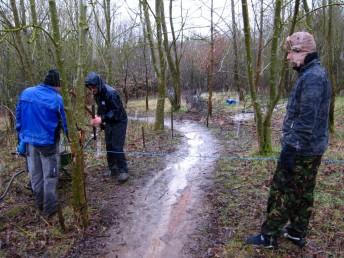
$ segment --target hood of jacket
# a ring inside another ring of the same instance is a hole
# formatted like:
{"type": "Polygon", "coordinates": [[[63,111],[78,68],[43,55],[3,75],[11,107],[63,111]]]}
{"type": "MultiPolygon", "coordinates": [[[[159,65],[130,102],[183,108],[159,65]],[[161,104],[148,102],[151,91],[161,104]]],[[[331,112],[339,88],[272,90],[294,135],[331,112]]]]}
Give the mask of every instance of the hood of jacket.
{"type": "Polygon", "coordinates": [[[85,86],[94,85],[97,87],[97,95],[101,95],[105,93],[106,91],[106,87],[104,82],[101,77],[97,73],[93,72],[90,72],[86,77],[85,82],[85,86]]]}

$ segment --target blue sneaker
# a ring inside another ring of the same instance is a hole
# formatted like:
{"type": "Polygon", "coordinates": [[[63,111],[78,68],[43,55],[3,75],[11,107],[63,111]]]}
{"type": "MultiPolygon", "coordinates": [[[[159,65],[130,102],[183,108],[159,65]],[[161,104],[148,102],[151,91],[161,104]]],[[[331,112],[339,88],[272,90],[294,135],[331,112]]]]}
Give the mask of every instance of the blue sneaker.
{"type": "Polygon", "coordinates": [[[263,234],[259,234],[257,235],[248,237],[245,242],[245,244],[250,245],[256,246],[258,247],[262,247],[266,248],[271,249],[277,248],[277,242],[276,237],[263,234]]]}

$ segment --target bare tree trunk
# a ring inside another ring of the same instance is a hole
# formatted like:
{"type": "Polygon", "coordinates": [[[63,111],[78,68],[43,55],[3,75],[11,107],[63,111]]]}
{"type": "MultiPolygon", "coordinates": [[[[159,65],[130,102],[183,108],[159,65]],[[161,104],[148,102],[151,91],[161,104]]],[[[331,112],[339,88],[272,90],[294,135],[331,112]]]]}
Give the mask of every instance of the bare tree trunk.
{"type": "Polygon", "coordinates": [[[36,6],[35,0],[30,0],[30,9],[32,21],[33,26],[34,26],[33,30],[32,41],[33,46],[32,47],[32,53],[31,60],[33,60],[36,68],[36,71],[38,71],[38,73],[34,75],[36,79],[38,74],[42,74],[45,68],[43,64],[44,60],[42,50],[41,38],[40,34],[40,30],[38,27],[38,22],[36,6]]]}
{"type": "Polygon", "coordinates": [[[145,90],[146,88],[145,95],[145,107],[146,113],[149,109],[149,102],[148,95],[149,97],[148,78],[148,67],[146,54],[147,40],[146,25],[143,13],[142,12],[142,7],[143,9],[142,3],[140,0],[140,18],[142,26],[143,32],[143,53],[145,72],[145,90]]]}
{"type": "Polygon", "coordinates": [[[162,22],[161,24],[162,19],[161,15],[162,7],[162,1],[164,0],[156,0],[156,14],[157,40],[157,46],[159,55],[160,71],[158,78],[159,83],[158,84],[158,95],[156,111],[156,117],[154,127],[155,130],[163,130],[164,128],[164,111],[166,91],[166,77],[165,73],[166,67],[164,54],[163,50],[162,27],[162,22]]]}
{"type": "Polygon", "coordinates": [[[334,123],[335,117],[334,113],[335,109],[336,87],[337,87],[336,82],[335,70],[334,63],[333,39],[333,32],[332,34],[333,26],[333,8],[332,4],[333,2],[332,0],[328,0],[328,24],[327,39],[328,65],[328,69],[331,83],[332,87],[332,91],[329,115],[329,128],[331,133],[335,133],[335,125],[334,123]]]}
{"type": "Polygon", "coordinates": [[[259,40],[258,48],[257,59],[256,63],[255,82],[255,87],[256,91],[258,89],[261,77],[262,60],[262,56],[264,44],[263,33],[263,27],[264,9],[264,0],[261,0],[260,3],[260,13],[259,32],[259,37],[258,42],[259,40]]]}
{"type": "MultiPolygon", "coordinates": [[[[292,85],[289,85],[289,80],[290,74],[289,76],[289,71],[287,68],[288,64],[287,59],[287,52],[285,52],[283,61],[282,65],[280,81],[279,86],[279,93],[276,99],[276,104],[282,94],[283,89],[284,90],[287,92],[289,92],[292,85]]],[[[296,24],[298,15],[299,14],[300,0],[295,0],[294,10],[293,17],[289,30],[289,35],[293,34],[295,29],[296,24]]]]}
{"type": "Polygon", "coordinates": [[[246,56],[247,73],[248,77],[250,92],[251,99],[255,114],[256,127],[258,144],[259,146],[259,150],[262,151],[263,141],[263,129],[262,131],[263,125],[261,108],[256,96],[257,92],[253,80],[253,68],[252,64],[251,43],[251,37],[249,19],[247,0],[241,0],[242,6],[242,11],[244,27],[245,40],[246,56]]]}
{"type": "Polygon", "coordinates": [[[105,58],[107,62],[106,72],[107,71],[106,79],[108,83],[112,84],[113,82],[112,63],[113,58],[111,52],[112,54],[111,47],[111,19],[111,1],[109,0],[103,0],[103,4],[104,10],[106,33],[105,32],[106,37],[105,42],[106,50],[106,54],[105,58]]]}
{"type": "Polygon", "coordinates": [[[211,10],[210,8],[211,14],[211,24],[210,28],[211,32],[210,47],[210,62],[208,68],[208,78],[207,82],[208,86],[208,117],[212,116],[212,101],[213,87],[213,83],[214,63],[214,33],[213,14],[214,13],[213,6],[213,0],[211,0],[211,10]]]}
{"type": "Polygon", "coordinates": [[[24,46],[23,42],[22,33],[20,28],[22,28],[22,25],[19,18],[19,15],[15,0],[10,1],[13,14],[14,22],[15,26],[18,30],[17,29],[14,33],[18,52],[22,66],[23,72],[24,70],[25,78],[31,83],[35,82],[34,81],[33,71],[31,63],[29,60],[28,54],[24,46]]]}
{"type": "Polygon", "coordinates": [[[234,87],[237,91],[239,97],[239,101],[244,101],[244,92],[242,88],[241,87],[239,80],[239,59],[238,55],[237,36],[237,29],[235,13],[235,9],[234,0],[231,0],[232,18],[232,26],[233,40],[234,60],[233,64],[234,80],[233,85],[234,83],[234,87]]]}
{"type": "MultiPolygon", "coordinates": [[[[83,150],[79,140],[79,134],[75,125],[80,124],[76,118],[76,114],[80,114],[81,110],[75,111],[72,107],[68,92],[68,88],[62,55],[62,50],[59,23],[55,0],[49,0],[49,6],[50,18],[53,34],[53,39],[55,43],[55,51],[57,67],[61,76],[61,82],[64,87],[62,87],[62,92],[66,106],[67,116],[67,120],[69,127],[69,132],[71,140],[71,149],[73,157],[72,168],[73,181],[72,183],[73,199],[72,201],[74,210],[78,223],[82,225],[85,228],[88,224],[88,217],[86,196],[85,189],[84,167],[83,150]]],[[[80,84],[82,73],[82,59],[81,57],[84,46],[83,47],[85,37],[82,36],[88,28],[85,29],[86,19],[86,10],[82,0],[80,0],[80,16],[79,21],[80,23],[79,28],[80,32],[79,39],[79,51],[80,51],[78,71],[78,80],[80,84]]],[[[78,107],[76,108],[83,108],[81,96],[77,99],[78,107]]]]}
{"type": "Polygon", "coordinates": [[[128,70],[129,69],[128,58],[126,60],[125,69],[124,84],[124,90],[123,88],[125,102],[125,106],[127,106],[129,99],[129,95],[127,87],[128,70]]]}
{"type": "Polygon", "coordinates": [[[26,36],[27,32],[27,29],[25,27],[27,23],[26,22],[26,11],[25,7],[24,0],[20,0],[20,13],[21,21],[21,25],[23,28],[24,33],[26,36]]]}
{"type": "MultiPolygon", "coordinates": [[[[170,23],[172,39],[172,47],[174,55],[174,60],[176,68],[176,76],[178,80],[178,84],[176,88],[176,97],[177,109],[175,110],[179,110],[181,105],[181,101],[182,97],[181,92],[182,87],[180,69],[180,61],[182,57],[182,54],[178,55],[177,41],[176,34],[174,28],[173,21],[172,8],[172,4],[173,0],[170,0],[169,12],[170,16],[170,23]]],[[[183,28],[184,24],[181,28],[181,32],[180,49],[180,53],[182,53],[183,35],[183,28]]],[[[183,1],[183,0],[181,0],[180,7],[182,11],[183,1]]],[[[183,18],[182,13],[181,14],[181,18],[183,18]]]]}
{"type": "Polygon", "coordinates": [[[262,144],[260,147],[260,152],[264,154],[272,152],[271,135],[271,119],[274,108],[277,102],[276,97],[278,94],[279,88],[276,81],[277,73],[278,75],[277,64],[278,40],[282,29],[281,18],[281,13],[283,1],[281,0],[276,0],[275,3],[274,24],[273,29],[273,36],[271,46],[270,70],[269,87],[270,87],[268,108],[265,115],[263,126],[263,139],[262,144]]]}
{"type": "Polygon", "coordinates": [[[312,32],[313,31],[312,26],[312,14],[309,13],[309,9],[308,5],[307,0],[302,0],[304,10],[306,14],[306,26],[309,32],[312,32]]]}
{"type": "MultiPolygon", "coordinates": [[[[174,61],[173,60],[171,52],[171,49],[169,45],[168,35],[166,23],[165,18],[163,1],[161,1],[161,23],[164,39],[163,37],[163,42],[165,53],[170,71],[171,72],[174,90],[174,93],[172,99],[171,98],[171,103],[173,111],[176,111],[180,109],[180,102],[181,98],[180,93],[180,88],[181,86],[179,68],[176,67],[179,66],[178,61],[178,59],[174,61]]],[[[172,21],[171,25],[172,33],[174,34],[173,22],[171,16],[170,18],[170,22],[172,21]]],[[[170,16],[172,13],[172,5],[170,1],[170,16]]],[[[174,46],[173,51],[176,51],[176,48],[174,46]]],[[[176,41],[171,44],[176,44],[176,41]]],[[[176,40],[174,36],[173,40],[176,40]]]]}
{"type": "Polygon", "coordinates": [[[147,32],[147,37],[150,47],[153,67],[158,81],[158,97],[157,101],[154,128],[156,130],[164,130],[164,112],[166,89],[166,77],[165,73],[166,67],[164,57],[162,42],[161,14],[160,3],[161,0],[156,0],[156,11],[155,18],[157,30],[157,45],[159,56],[159,66],[157,59],[154,49],[153,37],[152,28],[149,15],[148,9],[148,5],[147,0],[141,0],[142,5],[144,13],[145,21],[147,32]]]}

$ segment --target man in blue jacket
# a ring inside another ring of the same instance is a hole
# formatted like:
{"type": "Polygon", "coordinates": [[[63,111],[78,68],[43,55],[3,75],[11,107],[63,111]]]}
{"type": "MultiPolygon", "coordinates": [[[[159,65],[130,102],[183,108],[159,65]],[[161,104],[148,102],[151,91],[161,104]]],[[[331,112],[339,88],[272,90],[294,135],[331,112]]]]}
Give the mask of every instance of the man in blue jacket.
{"type": "Polygon", "coordinates": [[[95,118],[91,120],[91,126],[101,126],[101,128],[105,129],[105,136],[108,164],[110,171],[110,175],[117,176],[118,181],[121,183],[125,182],[129,178],[126,158],[123,149],[125,141],[127,125],[128,121],[126,112],[123,106],[122,102],[118,93],[115,89],[104,83],[100,76],[94,72],[90,72],[85,79],[85,85],[93,94],[98,107],[97,114],[95,118]]]}
{"type": "Polygon", "coordinates": [[[318,168],[321,162],[321,158],[328,145],[328,125],[331,88],[326,71],[321,65],[316,50],[316,46],[313,36],[306,32],[297,32],[286,38],[286,45],[288,53],[287,59],[299,76],[292,90],[288,101],[286,114],[283,125],[282,149],[276,170],[272,182],[267,207],[267,214],[266,219],[261,228],[261,233],[250,237],[246,240],[246,244],[272,248],[277,247],[276,237],[281,234],[301,248],[306,244],[305,237],[307,232],[313,205],[313,193],[316,182],[316,176],[318,168]],[[283,228],[288,221],[287,227],[283,228]]]}
{"type": "Polygon", "coordinates": [[[37,207],[43,212],[43,214],[49,217],[53,215],[57,212],[58,204],[56,188],[58,180],[58,159],[59,147],[58,149],[60,131],[62,127],[67,137],[68,132],[64,107],[63,100],[60,94],[61,87],[59,73],[55,70],[49,70],[45,78],[44,82],[33,87],[30,87],[24,90],[19,97],[16,109],[16,129],[18,134],[19,146],[23,146],[23,142],[26,147],[26,152],[29,174],[32,188],[35,198],[37,207]]]}

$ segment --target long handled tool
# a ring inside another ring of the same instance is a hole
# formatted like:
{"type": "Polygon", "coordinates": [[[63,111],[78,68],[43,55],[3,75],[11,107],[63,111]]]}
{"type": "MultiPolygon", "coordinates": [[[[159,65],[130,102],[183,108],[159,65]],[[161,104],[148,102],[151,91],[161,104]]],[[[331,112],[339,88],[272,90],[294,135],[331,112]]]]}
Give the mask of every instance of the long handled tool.
{"type": "MultiPolygon", "coordinates": [[[[96,132],[96,128],[97,127],[93,126],[93,138],[95,141],[97,136],[96,132]]],[[[95,116],[95,106],[93,103],[92,108],[92,117],[94,120],[95,116]]]]}

